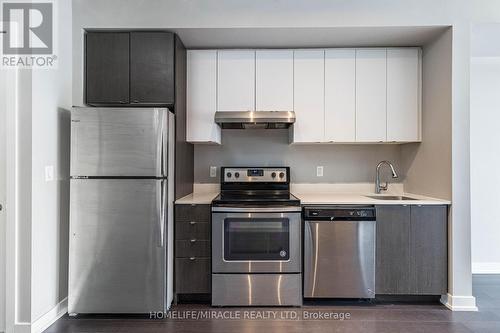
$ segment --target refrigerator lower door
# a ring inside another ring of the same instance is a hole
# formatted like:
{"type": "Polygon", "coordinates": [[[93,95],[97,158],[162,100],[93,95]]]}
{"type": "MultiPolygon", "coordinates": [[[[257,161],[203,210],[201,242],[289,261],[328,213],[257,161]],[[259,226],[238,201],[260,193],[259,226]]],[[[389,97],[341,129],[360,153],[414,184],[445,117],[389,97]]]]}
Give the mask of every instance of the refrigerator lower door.
{"type": "Polygon", "coordinates": [[[71,179],[71,188],[69,289],[68,310],[69,314],[88,313],[146,313],[166,310],[166,217],[165,208],[167,188],[166,180],[144,179],[71,179]]]}
{"type": "Polygon", "coordinates": [[[74,108],[71,115],[71,176],[106,177],[116,176],[129,177],[137,176],[150,177],[167,177],[167,150],[169,109],[138,108],[74,108]]]}

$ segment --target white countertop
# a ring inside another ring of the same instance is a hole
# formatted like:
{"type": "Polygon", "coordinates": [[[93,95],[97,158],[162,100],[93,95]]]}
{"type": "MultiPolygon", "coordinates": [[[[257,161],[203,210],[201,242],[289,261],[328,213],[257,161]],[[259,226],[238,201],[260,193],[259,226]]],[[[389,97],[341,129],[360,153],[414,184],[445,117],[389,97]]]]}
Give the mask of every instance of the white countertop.
{"type": "Polygon", "coordinates": [[[175,201],[176,204],[211,204],[212,200],[218,195],[220,190],[218,184],[195,184],[193,193],[187,195],[175,201]]]}
{"type": "Polygon", "coordinates": [[[377,196],[371,193],[323,193],[319,192],[313,193],[307,193],[293,192],[294,195],[300,199],[302,205],[345,205],[349,204],[362,205],[447,205],[451,203],[445,200],[437,199],[419,195],[404,193],[402,194],[405,196],[417,199],[418,200],[383,200],[367,197],[368,195],[373,196],[377,196]]]}
{"type": "MultiPolygon", "coordinates": [[[[396,184],[392,184],[392,190],[381,195],[395,195],[411,197],[417,200],[381,200],[368,197],[377,195],[372,192],[373,184],[337,184],[333,185],[327,184],[292,184],[292,193],[301,200],[301,204],[306,205],[345,205],[349,204],[362,205],[447,205],[452,203],[448,200],[439,199],[421,195],[403,192],[402,185],[396,184]]],[[[195,184],[193,193],[175,201],[176,204],[210,204],[215,197],[219,194],[219,188],[218,184],[195,184]]]]}

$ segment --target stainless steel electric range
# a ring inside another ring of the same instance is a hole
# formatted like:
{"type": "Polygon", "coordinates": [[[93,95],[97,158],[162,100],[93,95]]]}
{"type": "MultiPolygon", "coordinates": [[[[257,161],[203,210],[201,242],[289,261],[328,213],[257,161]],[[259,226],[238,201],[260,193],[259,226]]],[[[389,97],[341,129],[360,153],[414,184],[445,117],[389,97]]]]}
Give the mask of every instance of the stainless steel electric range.
{"type": "Polygon", "coordinates": [[[212,306],[300,306],[302,302],[302,293],[301,222],[301,210],[300,201],[290,193],[290,171],[288,167],[221,167],[221,194],[212,201],[212,306]]]}

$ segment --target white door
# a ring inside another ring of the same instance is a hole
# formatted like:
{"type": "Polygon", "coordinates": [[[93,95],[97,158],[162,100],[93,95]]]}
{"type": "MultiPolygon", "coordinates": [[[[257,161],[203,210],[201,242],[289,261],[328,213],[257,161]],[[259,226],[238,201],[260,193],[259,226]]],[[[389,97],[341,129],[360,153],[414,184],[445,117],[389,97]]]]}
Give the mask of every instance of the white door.
{"type": "Polygon", "coordinates": [[[324,50],[296,50],[294,53],[294,109],[296,116],[296,121],[293,127],[293,143],[299,143],[324,142],[324,50]]]}
{"type": "Polygon", "coordinates": [[[255,111],[255,50],[218,50],[218,78],[217,95],[218,111],[255,111]]]}
{"type": "Polygon", "coordinates": [[[396,141],[403,142],[420,140],[420,63],[419,56],[420,50],[417,48],[391,48],[387,50],[387,141],[396,141]]]}
{"type": "Polygon", "coordinates": [[[256,111],[293,111],[293,50],[256,50],[256,111]]]}
{"type": "Polygon", "coordinates": [[[221,143],[221,128],[215,123],[214,118],[217,107],[217,50],[189,50],[187,53],[187,141],[194,143],[200,142],[213,143],[221,143]]]}
{"type": "Polygon", "coordinates": [[[6,272],[5,267],[6,263],[5,252],[6,215],[5,211],[6,193],[6,126],[5,127],[6,121],[7,103],[8,97],[6,91],[6,70],[0,70],[0,203],[1,207],[0,214],[0,301],[0,332],[5,330],[5,274],[6,272]]]}
{"type": "Polygon", "coordinates": [[[335,142],[354,142],[356,137],[355,128],[355,124],[356,120],[355,111],[356,88],[355,83],[356,70],[355,65],[355,49],[329,49],[325,51],[325,140],[335,142]]]}
{"type": "Polygon", "coordinates": [[[381,142],[386,141],[386,49],[356,49],[356,141],[361,142],[381,142]]]}

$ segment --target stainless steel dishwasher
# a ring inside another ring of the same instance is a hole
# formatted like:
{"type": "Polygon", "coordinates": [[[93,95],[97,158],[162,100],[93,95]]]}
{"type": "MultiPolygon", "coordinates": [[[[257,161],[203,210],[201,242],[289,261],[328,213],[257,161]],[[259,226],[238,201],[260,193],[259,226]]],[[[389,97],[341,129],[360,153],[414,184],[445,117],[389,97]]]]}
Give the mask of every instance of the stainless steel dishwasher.
{"type": "Polygon", "coordinates": [[[375,246],[376,216],[374,207],[358,206],[309,206],[304,208],[305,229],[304,234],[304,297],[309,298],[375,298],[375,246]]]}

